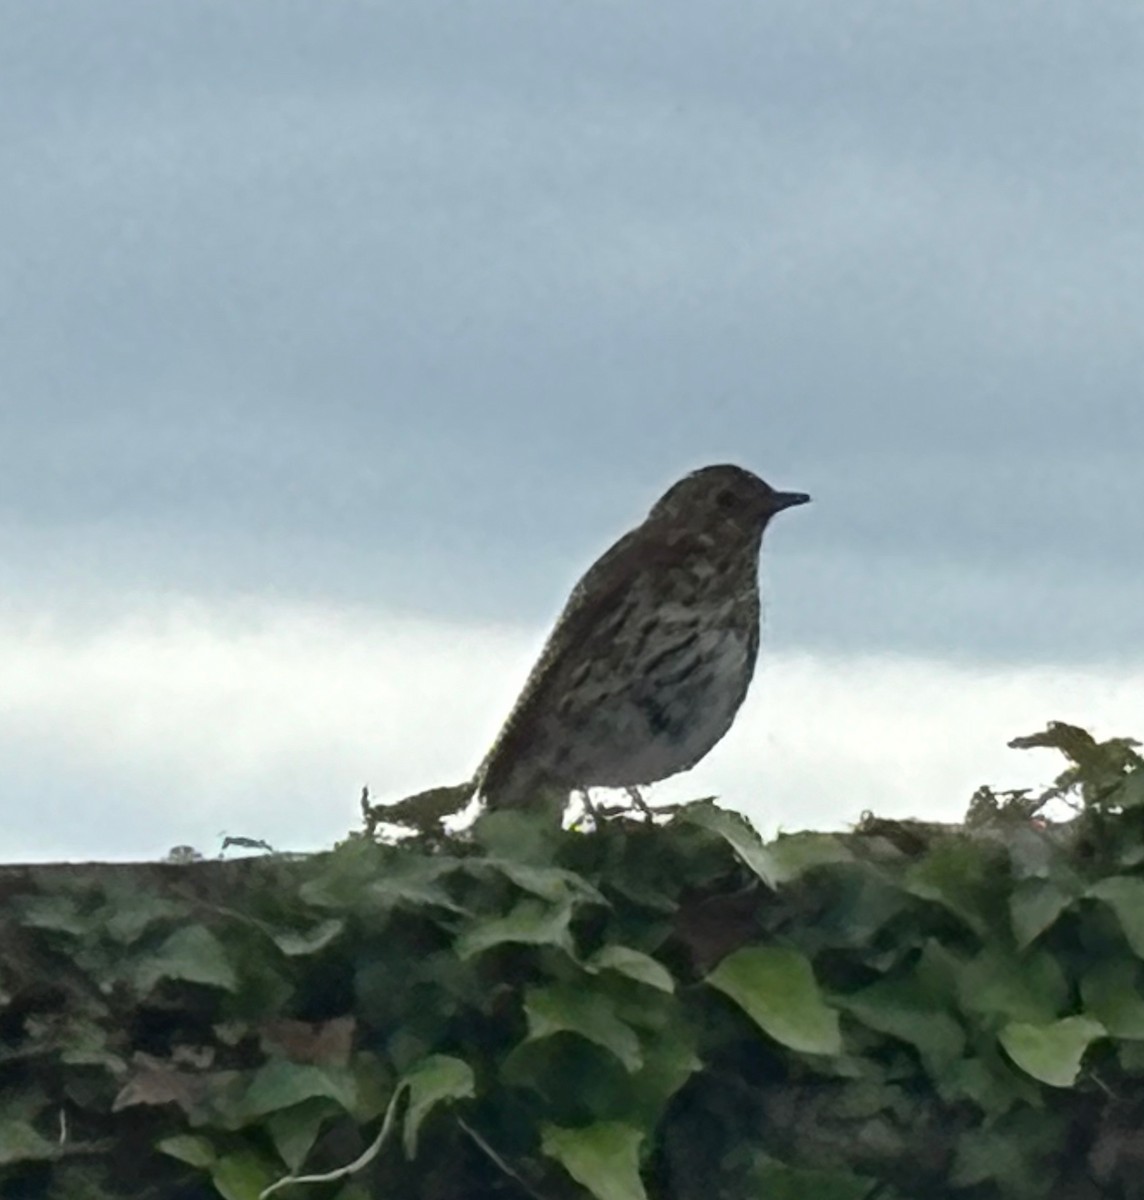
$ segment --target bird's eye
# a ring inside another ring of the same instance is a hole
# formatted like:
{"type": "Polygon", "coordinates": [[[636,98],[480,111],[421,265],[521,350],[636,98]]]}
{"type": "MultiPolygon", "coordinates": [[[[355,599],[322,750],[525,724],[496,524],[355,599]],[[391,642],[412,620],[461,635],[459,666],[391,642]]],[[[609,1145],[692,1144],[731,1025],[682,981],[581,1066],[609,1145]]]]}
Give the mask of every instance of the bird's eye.
{"type": "Polygon", "coordinates": [[[738,497],[730,490],[724,489],[717,493],[715,500],[717,507],[721,510],[726,511],[730,511],[738,507],[739,503],[738,497]]]}

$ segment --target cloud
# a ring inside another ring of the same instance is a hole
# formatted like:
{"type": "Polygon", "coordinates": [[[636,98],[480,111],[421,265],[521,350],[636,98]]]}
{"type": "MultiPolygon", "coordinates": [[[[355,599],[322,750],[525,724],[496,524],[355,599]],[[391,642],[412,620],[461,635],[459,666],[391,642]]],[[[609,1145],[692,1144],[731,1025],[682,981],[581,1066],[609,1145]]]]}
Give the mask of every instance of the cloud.
{"type": "MultiPolygon", "coordinates": [[[[366,782],[379,800],[467,777],[494,736],[539,645],[541,632],[394,617],[360,608],[184,599],[150,600],[117,617],[23,610],[0,619],[0,753],[4,766],[6,860],[113,859],[161,855],[178,843],[215,853],[222,833],[262,838],[283,849],[311,849],[328,845],[357,822],[357,797],[366,782]]],[[[868,808],[884,815],[955,819],[979,783],[1012,786],[1048,781],[1059,768],[1048,756],[1007,751],[1005,741],[1058,718],[1088,725],[1101,735],[1132,733],[1144,704],[1144,664],[1096,670],[1052,667],[990,668],[920,659],[764,653],[754,687],[733,731],[695,771],[652,789],[653,802],[716,793],[767,828],[843,827],[868,808]]]]}

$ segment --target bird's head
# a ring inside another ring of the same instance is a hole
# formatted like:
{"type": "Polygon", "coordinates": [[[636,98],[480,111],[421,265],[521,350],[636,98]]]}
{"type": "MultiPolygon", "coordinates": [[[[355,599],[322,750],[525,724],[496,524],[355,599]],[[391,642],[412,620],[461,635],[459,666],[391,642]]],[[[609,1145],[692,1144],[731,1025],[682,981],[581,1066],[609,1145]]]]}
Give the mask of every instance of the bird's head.
{"type": "Polygon", "coordinates": [[[648,520],[664,520],[692,529],[713,530],[742,537],[758,536],[772,516],[784,509],[809,502],[810,497],[806,493],[778,491],[751,472],[737,466],[724,464],[705,467],[690,473],[671,487],[652,508],[648,520]]]}

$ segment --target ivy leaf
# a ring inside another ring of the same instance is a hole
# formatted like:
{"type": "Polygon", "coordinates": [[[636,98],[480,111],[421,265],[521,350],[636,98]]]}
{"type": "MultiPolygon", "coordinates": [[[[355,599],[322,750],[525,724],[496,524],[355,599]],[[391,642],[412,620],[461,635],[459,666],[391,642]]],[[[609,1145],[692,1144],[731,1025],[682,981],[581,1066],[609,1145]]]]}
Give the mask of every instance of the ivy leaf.
{"type": "Polygon", "coordinates": [[[238,979],[222,944],[214,934],[201,925],[190,925],[176,930],[153,954],[137,959],[133,969],[133,981],[140,992],[146,994],[162,979],[176,979],[216,987],[231,992],[237,991],[238,979]]]}
{"type": "Polygon", "coordinates": [[[254,1121],[270,1113],[319,1097],[331,1100],[349,1113],[356,1105],[356,1089],[353,1077],[347,1069],[331,1066],[321,1067],[290,1062],[284,1059],[273,1059],[257,1070],[237,1106],[237,1114],[246,1121],[254,1121]]]}
{"type": "Polygon", "coordinates": [[[322,1098],[314,1098],[270,1114],[262,1124],[274,1145],[279,1156],[290,1171],[295,1173],[300,1170],[315,1143],[324,1123],[335,1111],[329,1100],[322,1098]]]}
{"type": "Polygon", "coordinates": [[[1070,1087],[1075,1083],[1083,1056],[1091,1042],[1106,1035],[1104,1027],[1097,1021],[1085,1016],[1074,1016],[1044,1024],[1013,1022],[1003,1028],[999,1036],[1001,1044],[1017,1066],[1036,1079],[1055,1087],[1070,1087]]]}
{"type": "Polygon", "coordinates": [[[790,882],[816,867],[854,861],[854,856],[836,835],[822,832],[809,831],[792,834],[781,834],[765,847],[778,884],[790,882]]]}
{"type": "Polygon", "coordinates": [[[814,1054],[837,1055],[843,1051],[837,1013],[823,1002],[809,959],[797,951],[775,947],[747,947],[730,954],[707,977],[707,982],[729,996],[771,1037],[794,1050],[814,1054]]]}
{"type": "Polygon", "coordinates": [[[157,895],[151,895],[132,891],[129,896],[117,897],[118,903],[105,915],[103,927],[111,938],[124,945],[136,942],[152,924],[161,921],[171,921],[188,915],[188,905],[157,895]]]}
{"type": "Polygon", "coordinates": [[[1112,876],[1101,880],[1089,888],[1085,894],[1089,897],[1103,901],[1113,910],[1132,949],[1138,957],[1144,958],[1144,879],[1126,876],[1112,876]]]}
{"type": "Polygon", "coordinates": [[[57,1147],[37,1132],[32,1125],[22,1119],[0,1120],[0,1166],[25,1161],[50,1160],[57,1156],[57,1147]]]}
{"type": "Polygon", "coordinates": [[[1009,900],[1010,920],[1018,948],[1023,949],[1054,924],[1063,911],[1075,900],[1075,894],[1063,888],[1054,881],[1040,878],[1027,878],[1019,881],[1014,888],[1009,900]]]}
{"type": "Polygon", "coordinates": [[[1069,985],[1056,958],[1045,952],[1031,952],[1019,957],[995,944],[984,948],[961,968],[956,986],[960,1005],[963,1011],[1036,1024],[1052,1021],[1066,1003],[1069,993],[1069,985]]]}
{"type": "Polygon", "coordinates": [[[505,917],[483,920],[470,927],[458,937],[455,949],[460,959],[467,959],[498,945],[512,943],[553,946],[571,953],[573,949],[569,928],[572,912],[570,905],[563,904],[555,908],[536,900],[523,899],[505,917]]]}
{"type": "Polygon", "coordinates": [[[773,891],[785,874],[746,817],[740,814],[724,809],[710,802],[690,804],[677,815],[677,821],[707,829],[721,836],[748,868],[752,871],[773,891]]]}
{"type": "Polygon", "coordinates": [[[330,918],[305,931],[286,931],[273,935],[274,942],[283,953],[289,957],[301,957],[319,952],[334,941],[341,934],[345,927],[345,923],[342,919],[330,918]]]}
{"type": "Polygon", "coordinates": [[[883,979],[845,998],[842,1002],[847,1010],[866,1026],[914,1046],[931,1074],[939,1075],[964,1054],[965,1036],[960,1024],[946,1010],[926,995],[920,981],[915,976],[901,979],[883,979]]]}
{"type": "Polygon", "coordinates": [[[90,915],[82,914],[76,901],[70,896],[63,894],[44,893],[23,898],[18,902],[17,909],[21,923],[30,927],[65,933],[81,938],[90,930],[92,922],[90,915]]]}
{"type": "Polygon", "coordinates": [[[906,875],[906,887],[911,894],[939,904],[962,919],[971,929],[984,939],[988,939],[993,917],[991,902],[998,894],[1001,876],[993,867],[986,853],[986,843],[952,837],[932,843],[927,854],[908,869],[906,875]]]}
{"type": "Polygon", "coordinates": [[[209,1168],[216,1162],[216,1153],[209,1139],[201,1136],[182,1134],[160,1140],[155,1147],[162,1153],[195,1167],[202,1168],[209,1168]]]}
{"type": "Polygon", "coordinates": [[[218,1159],[211,1169],[212,1182],[224,1200],[259,1200],[262,1191],[274,1181],[276,1172],[265,1160],[249,1151],[239,1151],[218,1159]]]}
{"type": "Polygon", "coordinates": [[[1105,1027],[1112,1037],[1144,1041],[1144,1001],[1137,983],[1138,968],[1136,962],[1110,960],[1095,962],[1087,968],[1081,982],[1081,993],[1086,1010],[1105,1027]]]}
{"type": "Polygon", "coordinates": [[[676,1019],[642,1047],[644,1066],[630,1077],[630,1115],[638,1120],[643,1127],[654,1128],[658,1123],[665,1105],[694,1074],[704,1067],[695,1050],[693,1029],[677,1014],[676,1019]]]}
{"type": "Polygon", "coordinates": [[[612,971],[667,993],[672,993],[675,989],[674,979],[668,970],[652,957],[632,948],[616,944],[606,944],[584,964],[590,972],[612,971]]]}
{"type": "Polygon", "coordinates": [[[520,889],[552,904],[559,904],[567,901],[607,905],[607,900],[599,891],[580,875],[559,867],[531,865],[507,858],[492,857],[473,861],[470,868],[476,873],[492,869],[505,876],[520,889]]]}
{"type": "Polygon", "coordinates": [[[558,1161],[571,1176],[599,1200],[648,1200],[639,1173],[639,1148],[644,1136],[641,1130],[619,1123],[607,1122],[574,1129],[548,1125],[542,1129],[542,1149],[547,1156],[558,1161]]]}
{"type": "Polygon", "coordinates": [[[558,984],[527,989],[525,1009],[529,1025],[528,1041],[534,1041],[562,1032],[574,1033],[610,1051],[621,1061],[629,1072],[636,1072],[642,1064],[639,1039],[635,1032],[617,1016],[607,997],[603,994],[572,985],[558,984]]]}
{"type": "Polygon", "coordinates": [[[1138,808],[1144,805],[1144,766],[1138,766],[1126,775],[1110,798],[1112,802],[1124,809],[1138,808]]]}
{"type": "Polygon", "coordinates": [[[418,1134],[423,1121],[433,1108],[442,1102],[469,1098],[475,1095],[475,1079],[473,1071],[466,1062],[455,1057],[440,1055],[431,1055],[419,1062],[405,1074],[399,1085],[408,1089],[409,1098],[404,1120],[404,1132],[403,1141],[406,1157],[411,1160],[415,1157],[418,1134]]]}

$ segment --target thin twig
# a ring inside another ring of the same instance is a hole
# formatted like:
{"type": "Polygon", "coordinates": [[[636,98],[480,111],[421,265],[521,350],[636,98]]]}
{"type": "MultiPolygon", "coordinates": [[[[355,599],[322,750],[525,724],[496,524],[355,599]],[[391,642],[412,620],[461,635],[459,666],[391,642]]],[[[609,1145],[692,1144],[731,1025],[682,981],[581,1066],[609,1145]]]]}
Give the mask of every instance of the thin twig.
{"type": "Polygon", "coordinates": [[[517,1171],[471,1126],[463,1118],[457,1117],[458,1124],[490,1159],[507,1175],[512,1178],[536,1200],[549,1200],[542,1193],[538,1191],[517,1171]]]}

